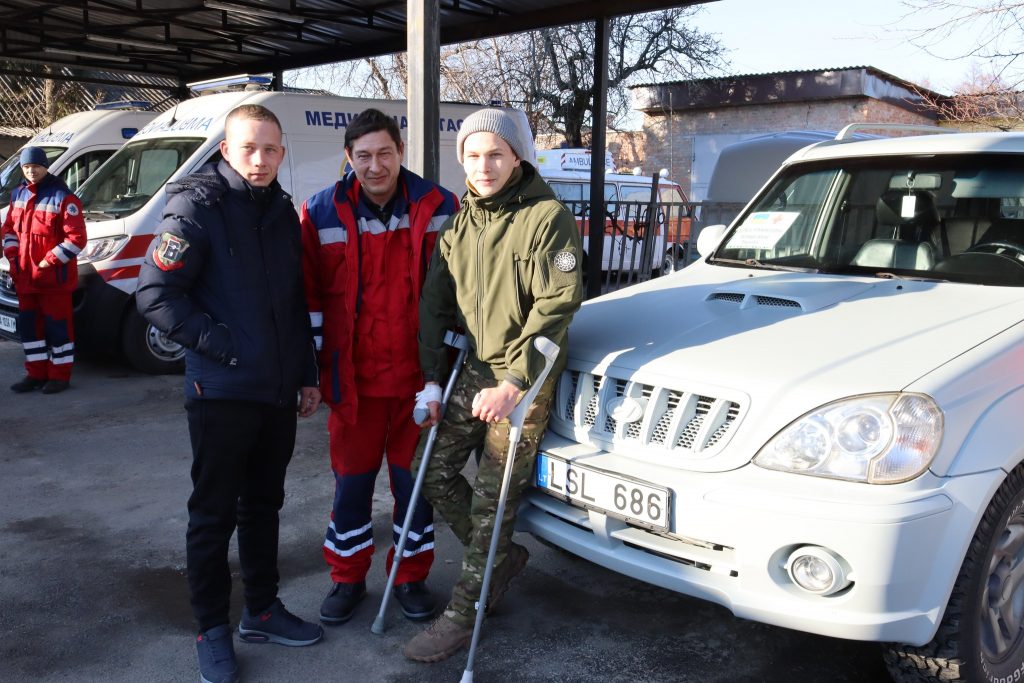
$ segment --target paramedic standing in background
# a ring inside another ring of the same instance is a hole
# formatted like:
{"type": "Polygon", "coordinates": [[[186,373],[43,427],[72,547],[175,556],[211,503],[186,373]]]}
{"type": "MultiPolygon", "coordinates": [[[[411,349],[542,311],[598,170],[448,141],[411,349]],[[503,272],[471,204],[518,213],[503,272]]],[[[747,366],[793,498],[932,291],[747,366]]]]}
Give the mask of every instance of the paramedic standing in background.
{"type": "MultiPolygon", "coordinates": [[[[308,199],[302,207],[305,291],[320,360],[322,397],[331,407],[328,423],[331,465],[335,478],[335,498],[323,548],[333,583],[322,603],[320,617],[327,625],[347,622],[366,593],[365,581],[374,551],[371,515],[375,479],[385,454],[394,502],[392,536],[397,544],[413,487],[410,465],[421,429],[412,421],[417,390],[424,385],[417,354],[418,301],[427,266],[441,224],[458,209],[455,195],[401,167],[404,147],[395,119],[370,108],[349,121],[345,135],[345,153],[352,170],[340,180],[308,199]]],[[[432,617],[436,602],[424,583],[434,558],[432,511],[422,498],[417,506],[395,582],[395,594],[406,617],[414,621],[432,617]]],[[[387,555],[385,571],[391,569],[394,545],[387,555]]]]}
{"type": "Polygon", "coordinates": [[[8,260],[19,304],[18,332],[24,348],[26,376],[9,388],[16,393],[25,393],[38,389],[47,394],[57,393],[68,389],[74,356],[73,314],[71,297],[77,283],[77,256],[86,244],[86,230],[80,201],[60,178],[48,172],[49,161],[41,147],[25,147],[19,159],[25,179],[12,193],[10,209],[0,229],[3,253],[8,260]]]}
{"type": "Polygon", "coordinates": [[[280,123],[274,114],[261,105],[242,105],[229,112],[220,149],[223,159],[167,186],[168,201],[152,247],[142,267],[136,296],[138,308],[149,322],[186,348],[185,403],[193,455],[188,528],[186,538],[187,571],[192,607],[200,631],[196,643],[201,680],[210,683],[232,683],[239,679],[229,618],[231,574],[228,562],[229,541],[236,527],[245,603],[238,631],[241,641],[299,646],[314,644],[324,635],[321,627],[291,614],[279,600],[278,546],[279,512],[283,504],[285,474],[295,445],[296,416],[310,416],[320,404],[314,348],[303,294],[300,225],[290,198],[275,179],[285,154],[280,123]]]}

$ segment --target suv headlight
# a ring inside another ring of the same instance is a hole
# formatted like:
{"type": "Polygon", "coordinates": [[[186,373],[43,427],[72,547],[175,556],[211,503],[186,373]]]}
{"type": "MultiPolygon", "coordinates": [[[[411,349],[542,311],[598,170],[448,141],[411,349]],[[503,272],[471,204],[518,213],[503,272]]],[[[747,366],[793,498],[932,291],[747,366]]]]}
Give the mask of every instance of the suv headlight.
{"type": "Polygon", "coordinates": [[[117,236],[88,240],[86,245],[78,256],[78,263],[87,263],[104,260],[118,252],[127,240],[127,236],[117,236]]]}
{"type": "Polygon", "coordinates": [[[898,483],[912,479],[926,470],[938,449],[943,431],[943,414],[931,398],[920,394],[891,393],[854,397],[830,403],[799,418],[776,435],[759,452],[752,462],[762,467],[797,473],[878,484],[898,483]]]}

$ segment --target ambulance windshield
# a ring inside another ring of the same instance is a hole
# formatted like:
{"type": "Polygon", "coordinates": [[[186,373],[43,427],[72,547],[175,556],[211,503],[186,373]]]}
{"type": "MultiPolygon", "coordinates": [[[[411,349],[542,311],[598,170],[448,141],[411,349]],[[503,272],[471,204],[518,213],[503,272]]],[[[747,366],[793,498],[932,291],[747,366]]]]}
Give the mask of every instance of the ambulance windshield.
{"type": "Polygon", "coordinates": [[[158,138],[130,142],[123,147],[93,175],[83,184],[78,193],[86,215],[102,214],[116,218],[131,214],[146,204],[168,179],[195,151],[204,142],[206,138],[158,138]]]}

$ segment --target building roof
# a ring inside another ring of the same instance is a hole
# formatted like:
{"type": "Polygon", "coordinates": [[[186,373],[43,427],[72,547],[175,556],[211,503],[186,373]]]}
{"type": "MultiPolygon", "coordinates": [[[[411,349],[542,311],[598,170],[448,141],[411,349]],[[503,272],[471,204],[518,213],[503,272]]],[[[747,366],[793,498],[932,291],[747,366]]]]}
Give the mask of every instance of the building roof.
{"type": "MultiPolygon", "coordinates": [[[[81,0],[61,4],[36,0],[0,0],[4,21],[0,28],[0,59],[22,60],[26,63],[98,68],[113,72],[166,76],[180,84],[241,73],[264,73],[406,50],[407,0],[81,0]]],[[[438,0],[440,8],[439,34],[442,43],[454,43],[538,28],[691,4],[698,0],[633,0],[626,7],[618,0],[438,0]]]]}
{"type": "MultiPolygon", "coordinates": [[[[43,77],[0,73],[0,135],[19,137],[28,137],[37,129],[68,113],[92,109],[99,103],[131,100],[147,102],[157,111],[168,108],[174,101],[169,99],[166,88],[170,82],[166,79],[130,74],[125,77],[121,85],[104,85],[91,82],[58,80],[50,82],[52,89],[48,92],[43,77]]],[[[54,76],[69,76],[72,69],[58,67],[52,70],[54,76]]],[[[110,75],[94,71],[90,74],[101,79],[110,75]]]]}
{"type": "Polygon", "coordinates": [[[755,105],[817,101],[866,97],[882,101],[934,119],[934,114],[924,107],[925,98],[942,98],[940,94],[870,66],[848,67],[738,75],[632,86],[635,109],[650,114],[665,113],[672,111],[714,109],[729,106],[755,105]]]}

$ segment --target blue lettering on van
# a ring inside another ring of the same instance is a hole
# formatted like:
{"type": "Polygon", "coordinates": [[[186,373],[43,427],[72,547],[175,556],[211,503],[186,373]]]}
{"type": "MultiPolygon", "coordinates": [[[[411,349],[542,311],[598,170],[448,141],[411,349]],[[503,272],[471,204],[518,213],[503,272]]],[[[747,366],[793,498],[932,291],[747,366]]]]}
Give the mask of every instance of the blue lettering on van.
{"type": "Polygon", "coordinates": [[[153,122],[144,127],[138,134],[141,135],[146,133],[178,131],[207,131],[214,121],[213,117],[206,117],[198,116],[193,118],[179,120],[172,122],[167,121],[153,122]]]}
{"type": "Polygon", "coordinates": [[[48,131],[37,135],[30,140],[31,143],[70,143],[75,134],[74,132],[66,132],[62,131],[52,132],[48,131]]]}
{"type": "MultiPolygon", "coordinates": [[[[358,114],[354,112],[338,112],[305,110],[305,122],[307,126],[316,127],[324,127],[338,129],[347,127],[358,114]]],[[[439,131],[443,133],[448,132],[458,132],[464,120],[446,117],[440,117],[439,122],[439,131]]],[[[401,130],[405,130],[410,126],[407,116],[392,115],[392,117],[401,130]]]]}
{"type": "Polygon", "coordinates": [[[354,118],[356,114],[348,112],[315,111],[305,110],[305,122],[307,126],[318,127],[325,127],[337,129],[347,127],[348,123],[354,118]]]}

